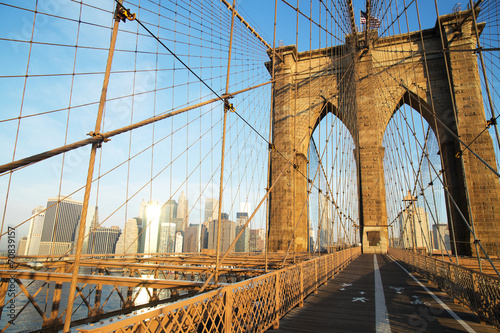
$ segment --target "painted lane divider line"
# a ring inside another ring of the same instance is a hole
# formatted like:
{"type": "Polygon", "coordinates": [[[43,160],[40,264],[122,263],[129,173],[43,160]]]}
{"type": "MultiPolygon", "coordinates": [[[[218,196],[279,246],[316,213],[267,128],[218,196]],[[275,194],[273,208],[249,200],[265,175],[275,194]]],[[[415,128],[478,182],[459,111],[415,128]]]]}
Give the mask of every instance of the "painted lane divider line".
{"type": "Polygon", "coordinates": [[[383,286],[380,272],[377,259],[376,254],[374,254],[374,266],[375,288],[375,315],[376,333],[391,333],[390,323],[389,321],[387,309],[385,299],[383,286]]]}
{"type": "Polygon", "coordinates": [[[474,333],[475,331],[452,310],[444,303],[431,291],[416,278],[407,270],[400,264],[388,254],[387,256],[394,262],[404,271],[416,282],[430,295],[432,296],[435,301],[453,317],[467,332],[474,333]]]}

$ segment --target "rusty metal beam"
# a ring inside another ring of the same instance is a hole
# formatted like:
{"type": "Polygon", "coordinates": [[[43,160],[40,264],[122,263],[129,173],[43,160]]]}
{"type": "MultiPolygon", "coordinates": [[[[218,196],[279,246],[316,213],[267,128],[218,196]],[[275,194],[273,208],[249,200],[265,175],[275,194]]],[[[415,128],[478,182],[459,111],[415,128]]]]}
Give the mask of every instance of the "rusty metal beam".
{"type": "Polygon", "coordinates": [[[220,0],[228,9],[229,10],[233,12],[234,10],[234,14],[240,21],[240,22],[244,24],[247,29],[249,29],[251,33],[255,36],[269,49],[273,48],[258,34],[254,28],[250,26],[236,10],[237,9],[233,9],[233,7],[228,1],[224,0],[220,0]]]}
{"type": "MultiPolygon", "coordinates": [[[[183,281],[165,280],[144,278],[124,277],[97,275],[88,275],[80,274],[78,277],[78,283],[83,283],[132,287],[158,288],[169,289],[181,289],[198,290],[203,284],[203,282],[183,281]]],[[[0,271],[0,278],[8,279],[14,277],[18,279],[37,280],[52,282],[52,281],[65,283],[69,283],[71,280],[71,274],[66,273],[43,272],[8,270],[0,271]]]]}

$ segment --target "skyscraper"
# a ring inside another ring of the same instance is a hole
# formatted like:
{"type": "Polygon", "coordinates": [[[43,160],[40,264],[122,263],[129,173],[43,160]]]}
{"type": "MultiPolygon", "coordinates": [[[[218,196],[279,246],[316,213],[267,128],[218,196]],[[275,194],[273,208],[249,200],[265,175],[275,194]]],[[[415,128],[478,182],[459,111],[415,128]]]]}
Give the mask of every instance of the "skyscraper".
{"type": "Polygon", "coordinates": [[[182,191],[179,198],[178,202],[177,213],[176,217],[180,220],[182,220],[180,224],[180,231],[184,231],[187,226],[189,225],[188,212],[188,201],[185,196],[184,192],[182,191]]]}
{"type": "Polygon", "coordinates": [[[176,231],[178,231],[178,221],[177,217],[178,211],[178,203],[174,200],[168,200],[163,206],[161,211],[160,220],[159,238],[158,253],[170,253],[174,252],[175,248],[175,239],[176,231]]]}
{"type": "MultiPolygon", "coordinates": [[[[39,254],[44,255],[74,253],[78,236],[80,220],[83,206],[83,202],[69,198],[63,199],[62,196],[48,199],[40,242],[39,254]]],[[[85,234],[86,236],[97,223],[97,208],[94,206],[89,206],[85,223],[85,234]]],[[[88,253],[88,242],[89,238],[85,237],[83,244],[82,253],[88,253]]]]}
{"type": "Polygon", "coordinates": [[[263,229],[251,229],[250,232],[250,244],[249,248],[250,252],[262,252],[265,248],[265,230],[263,229]]]}
{"type": "Polygon", "coordinates": [[[175,246],[176,224],[168,222],[164,222],[160,224],[159,235],[158,253],[170,253],[174,252],[175,246]]]}
{"type": "Polygon", "coordinates": [[[183,252],[192,253],[200,252],[202,248],[206,248],[207,230],[205,226],[201,224],[190,224],[186,229],[184,236],[184,241],[183,252]]]}
{"type": "Polygon", "coordinates": [[[132,218],[127,221],[124,228],[123,232],[120,236],[117,242],[115,249],[115,253],[120,254],[133,254],[138,253],[138,242],[139,244],[138,236],[141,230],[141,222],[139,218],[132,218]]]}
{"type": "Polygon", "coordinates": [[[448,224],[435,224],[434,223],[432,233],[433,231],[433,248],[442,251],[449,251],[451,250],[450,239],[450,234],[448,226],[448,224]]]}
{"type": "Polygon", "coordinates": [[[27,241],[28,237],[27,236],[23,236],[19,241],[18,245],[17,254],[18,255],[25,255],[25,254],[27,250],[27,241]]]}
{"type": "Polygon", "coordinates": [[[331,232],[331,208],[330,201],[327,196],[323,195],[319,195],[319,240],[317,245],[321,248],[318,250],[322,251],[326,250],[328,246],[328,239],[331,232]]]}
{"type": "Polygon", "coordinates": [[[45,216],[45,212],[41,212],[45,209],[43,206],[39,206],[32,210],[32,217],[30,221],[30,224],[27,239],[27,243],[26,248],[23,254],[28,255],[38,255],[39,251],[41,236],[43,228],[44,220],[45,216]]]}
{"type": "Polygon", "coordinates": [[[102,227],[98,227],[90,234],[89,238],[89,254],[111,254],[115,253],[116,244],[121,232],[120,228],[117,226],[113,226],[110,228],[102,227]]]}
{"type": "Polygon", "coordinates": [[[399,215],[401,232],[402,242],[404,248],[416,248],[427,249],[431,246],[427,214],[423,207],[417,207],[411,206],[399,215]]]}
{"type": "MultiPolygon", "coordinates": [[[[248,226],[244,229],[242,234],[235,244],[235,252],[249,252],[250,248],[250,227],[248,226]]],[[[245,225],[248,220],[248,212],[237,212],[236,217],[236,236],[238,235],[245,225]]]]}
{"type": "Polygon", "coordinates": [[[175,236],[175,247],[174,252],[177,253],[182,253],[183,251],[183,241],[184,239],[183,232],[178,231],[175,236]]]}
{"type": "MultiPolygon", "coordinates": [[[[227,219],[221,219],[220,247],[220,251],[226,251],[235,238],[235,234],[236,228],[235,222],[231,221],[227,219]]],[[[218,220],[213,220],[209,222],[208,233],[208,249],[214,250],[217,248],[218,220]]]]}
{"type": "Polygon", "coordinates": [[[205,209],[204,222],[207,222],[218,219],[218,200],[217,200],[213,198],[207,198],[205,201],[205,209]]]}
{"type": "Polygon", "coordinates": [[[157,201],[141,201],[140,214],[142,231],[139,244],[142,253],[158,253],[158,243],[159,239],[160,219],[161,208],[157,201]]]}
{"type": "Polygon", "coordinates": [[[236,217],[236,226],[239,227],[245,226],[244,225],[248,219],[248,213],[246,212],[237,212],[236,217]]]}
{"type": "MultiPolygon", "coordinates": [[[[235,252],[249,252],[250,250],[250,228],[248,227],[243,230],[243,231],[240,237],[236,242],[235,247],[235,252]]],[[[236,233],[235,237],[238,235],[243,228],[243,226],[238,226],[240,227],[236,227],[236,233]]]]}

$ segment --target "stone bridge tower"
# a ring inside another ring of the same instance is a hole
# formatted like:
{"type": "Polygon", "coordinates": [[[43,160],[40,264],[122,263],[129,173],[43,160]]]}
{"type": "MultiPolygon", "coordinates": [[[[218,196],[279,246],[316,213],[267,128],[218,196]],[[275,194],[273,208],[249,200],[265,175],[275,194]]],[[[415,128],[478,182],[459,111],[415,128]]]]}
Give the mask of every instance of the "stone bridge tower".
{"type": "MultiPolygon", "coordinates": [[[[458,254],[470,255],[474,239],[467,225],[474,227],[477,237],[490,254],[498,253],[495,244],[500,235],[500,213],[496,207],[500,202],[500,180],[475,156],[464,148],[463,143],[470,143],[487,125],[482,98],[477,61],[474,51],[476,47],[476,28],[480,34],[484,25],[474,26],[469,10],[456,14],[441,16],[433,29],[387,37],[378,38],[375,30],[371,30],[366,42],[364,34],[346,36],[346,45],[298,53],[295,46],[279,47],[274,67],[275,75],[274,92],[273,141],[276,149],[271,152],[271,183],[284,171],[270,197],[269,247],[270,251],[306,251],[308,244],[307,166],[308,148],[312,133],[326,112],[332,112],[346,125],[352,135],[356,148],[354,152],[357,164],[361,240],[364,253],[386,253],[388,245],[387,218],[383,161],[384,157],[383,136],[391,117],[403,104],[407,104],[422,114],[438,138],[446,189],[447,208],[452,239],[456,238],[458,254]]],[[[470,147],[493,169],[496,164],[491,136],[486,130],[470,147]]]]}

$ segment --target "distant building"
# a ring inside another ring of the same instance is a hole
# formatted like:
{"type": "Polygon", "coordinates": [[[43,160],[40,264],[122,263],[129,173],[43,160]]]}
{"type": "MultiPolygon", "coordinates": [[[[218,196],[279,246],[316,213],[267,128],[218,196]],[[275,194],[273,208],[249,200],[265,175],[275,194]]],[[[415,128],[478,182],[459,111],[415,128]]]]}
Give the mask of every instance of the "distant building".
{"type": "Polygon", "coordinates": [[[205,201],[205,209],[204,222],[208,222],[210,221],[217,220],[218,218],[218,200],[217,200],[213,198],[207,198],[205,201]]]}
{"type": "Polygon", "coordinates": [[[171,223],[165,222],[160,224],[159,236],[158,253],[173,253],[175,250],[175,243],[176,227],[176,223],[171,223]]]}
{"type": "Polygon", "coordinates": [[[19,241],[18,245],[17,254],[18,255],[26,255],[27,247],[28,236],[23,236],[19,241]]]}
{"type": "MultiPolygon", "coordinates": [[[[68,198],[64,199],[62,196],[48,199],[40,242],[39,255],[52,255],[69,254],[74,253],[78,237],[80,220],[83,206],[83,202],[68,198]]],[[[94,206],[89,206],[85,223],[85,227],[84,231],[86,236],[97,224],[97,208],[94,206]]],[[[88,245],[89,237],[84,237],[82,252],[84,254],[88,253],[88,245]]]]}
{"type": "Polygon", "coordinates": [[[180,220],[179,227],[178,231],[185,231],[186,227],[189,225],[188,210],[188,201],[185,196],[184,192],[182,191],[179,198],[178,202],[176,218],[180,220]]]}
{"type": "Polygon", "coordinates": [[[158,237],[160,226],[160,220],[161,208],[157,201],[142,201],[140,208],[140,217],[142,225],[141,226],[142,229],[139,244],[139,253],[158,253],[158,244],[159,240],[158,237]]]}
{"type": "Polygon", "coordinates": [[[45,208],[43,206],[39,206],[32,210],[32,217],[30,220],[30,224],[28,233],[27,238],[27,243],[24,255],[39,255],[39,250],[41,237],[45,216],[45,212],[43,212],[45,208]]]}
{"type": "MultiPolygon", "coordinates": [[[[235,244],[235,252],[250,252],[250,230],[249,226],[244,229],[242,234],[235,244]]],[[[245,225],[248,220],[248,212],[237,212],[236,217],[236,237],[245,225]]],[[[248,203],[244,203],[239,205],[244,207],[243,208],[247,209],[248,203]]]]}
{"type": "Polygon", "coordinates": [[[116,245],[121,233],[121,229],[117,226],[113,226],[110,228],[102,227],[98,227],[90,234],[89,247],[89,254],[114,254],[116,249],[116,245]]]}
{"type": "Polygon", "coordinates": [[[177,218],[178,205],[176,201],[174,200],[168,200],[163,206],[161,210],[160,219],[160,223],[169,223],[173,221],[173,219],[177,218]]]}
{"type": "Polygon", "coordinates": [[[252,229],[250,230],[249,243],[249,251],[252,252],[263,252],[265,249],[265,244],[266,234],[264,229],[252,229]]]}
{"type": "Polygon", "coordinates": [[[247,221],[248,219],[248,213],[246,212],[237,212],[236,217],[236,226],[239,227],[243,226],[247,221]]]}
{"type": "Polygon", "coordinates": [[[242,226],[237,226],[236,229],[236,236],[240,233],[241,229],[243,232],[236,242],[235,247],[235,252],[250,252],[250,231],[249,227],[245,228],[244,228],[243,224],[242,226]]]}
{"type": "Polygon", "coordinates": [[[116,254],[134,254],[138,253],[138,247],[139,241],[138,236],[141,230],[141,222],[140,218],[133,218],[126,221],[124,229],[119,238],[116,244],[115,251],[116,254]]]}
{"type": "Polygon", "coordinates": [[[427,214],[422,207],[410,207],[402,212],[399,217],[401,232],[402,243],[404,248],[414,248],[427,249],[431,246],[431,242],[427,214]]]}
{"type": "Polygon", "coordinates": [[[184,239],[183,232],[179,231],[178,231],[175,236],[175,247],[174,252],[177,253],[182,253],[183,251],[183,243],[184,239]]]}
{"type": "Polygon", "coordinates": [[[433,248],[442,251],[450,251],[451,249],[450,238],[450,234],[448,226],[448,224],[434,224],[433,227],[433,248]]]}
{"type": "Polygon", "coordinates": [[[201,252],[201,249],[207,248],[207,229],[204,225],[200,224],[190,224],[186,229],[184,236],[184,241],[183,252],[188,253],[196,253],[201,252]]]}
{"type": "Polygon", "coordinates": [[[317,230],[316,232],[313,228],[309,228],[309,250],[312,252],[314,252],[316,248],[317,230]]]}
{"type": "MultiPolygon", "coordinates": [[[[236,228],[235,222],[231,221],[227,219],[227,213],[222,215],[226,218],[221,220],[220,247],[220,251],[226,251],[229,247],[235,238],[235,234],[236,228]]],[[[213,220],[209,222],[208,233],[208,244],[207,248],[211,250],[217,250],[218,226],[218,220],[213,220]]]]}
{"type": "Polygon", "coordinates": [[[323,251],[327,250],[329,243],[329,237],[332,233],[331,227],[332,225],[331,220],[332,222],[331,206],[330,201],[326,195],[320,195],[319,206],[319,239],[318,244],[316,244],[315,248],[320,247],[319,251],[323,251]]]}

